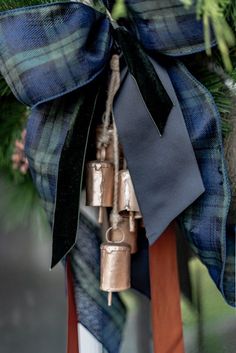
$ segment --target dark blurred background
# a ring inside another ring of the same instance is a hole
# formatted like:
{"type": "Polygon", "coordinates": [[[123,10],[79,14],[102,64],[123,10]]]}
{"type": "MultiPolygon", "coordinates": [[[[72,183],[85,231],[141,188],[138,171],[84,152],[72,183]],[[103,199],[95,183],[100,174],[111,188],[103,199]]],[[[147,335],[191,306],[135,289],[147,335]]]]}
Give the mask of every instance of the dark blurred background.
{"type": "MultiPolygon", "coordinates": [[[[25,224],[14,230],[8,230],[3,228],[3,221],[0,224],[0,339],[0,353],[65,353],[66,311],[64,276],[62,266],[58,266],[55,270],[49,272],[51,244],[49,233],[40,236],[36,224],[34,230],[25,224]]],[[[0,191],[1,195],[5,192],[3,187],[0,191]]]]}

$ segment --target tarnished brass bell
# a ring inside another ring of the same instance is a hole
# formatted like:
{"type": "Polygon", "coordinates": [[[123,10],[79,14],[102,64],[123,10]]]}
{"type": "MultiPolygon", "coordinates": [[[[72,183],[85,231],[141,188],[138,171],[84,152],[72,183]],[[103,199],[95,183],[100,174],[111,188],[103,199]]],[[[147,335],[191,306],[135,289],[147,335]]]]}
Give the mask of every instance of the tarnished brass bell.
{"type": "Polygon", "coordinates": [[[130,231],[129,217],[124,215],[121,218],[121,219],[118,224],[118,229],[112,229],[111,234],[111,240],[115,242],[120,240],[121,235],[120,234],[120,229],[123,231],[124,235],[124,242],[130,245],[131,249],[131,254],[133,254],[137,252],[138,251],[137,240],[137,233],[138,235],[137,228],[137,221],[135,221],[135,227],[134,231],[130,231]]]}
{"type": "Polygon", "coordinates": [[[99,218],[98,220],[101,224],[103,220],[103,207],[112,207],[113,203],[113,189],[114,189],[113,185],[114,181],[114,169],[113,164],[107,161],[92,161],[87,163],[86,170],[86,206],[92,206],[99,207],[99,218]]]}
{"type": "Polygon", "coordinates": [[[118,210],[121,214],[125,212],[129,212],[130,231],[134,232],[135,228],[135,215],[137,214],[141,214],[140,211],[138,204],[133,186],[133,185],[129,171],[126,168],[125,170],[121,170],[119,173],[119,187],[118,206],[118,210]]]}
{"type": "Polygon", "coordinates": [[[106,242],[101,245],[101,261],[100,284],[100,289],[104,291],[108,292],[108,305],[110,306],[112,303],[112,293],[122,291],[130,288],[130,271],[131,253],[131,249],[130,245],[124,242],[124,235],[122,230],[120,228],[120,240],[115,242],[111,241],[108,236],[112,229],[113,228],[109,228],[106,234],[106,242]]]}

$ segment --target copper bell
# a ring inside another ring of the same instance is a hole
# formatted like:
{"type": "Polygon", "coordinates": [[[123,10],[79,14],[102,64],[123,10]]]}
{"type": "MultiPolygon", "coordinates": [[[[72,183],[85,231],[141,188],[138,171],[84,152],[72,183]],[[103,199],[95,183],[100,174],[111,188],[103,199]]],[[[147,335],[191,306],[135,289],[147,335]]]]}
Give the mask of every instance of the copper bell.
{"type": "Polygon", "coordinates": [[[113,164],[107,161],[99,161],[95,160],[97,161],[92,161],[87,163],[86,170],[86,206],[92,206],[99,207],[99,217],[98,222],[102,224],[103,218],[103,207],[112,207],[113,203],[114,175],[114,169],[113,164]]]}
{"type": "Polygon", "coordinates": [[[134,232],[135,230],[135,216],[141,214],[140,211],[138,204],[133,186],[133,185],[129,171],[126,168],[125,170],[121,170],[119,173],[119,191],[118,206],[118,210],[120,213],[129,212],[130,231],[134,232]]]}
{"type": "Polygon", "coordinates": [[[122,291],[130,288],[130,275],[131,249],[130,245],[124,242],[124,235],[123,231],[119,227],[120,235],[120,240],[115,242],[110,240],[108,236],[113,229],[112,227],[107,230],[106,236],[106,242],[101,245],[101,261],[100,284],[100,289],[104,291],[108,292],[108,305],[111,306],[112,302],[112,293],[122,291]]]}
{"type": "Polygon", "coordinates": [[[120,233],[119,229],[120,229],[123,231],[124,235],[124,242],[129,244],[131,248],[131,254],[133,254],[137,252],[138,251],[137,240],[137,225],[135,222],[135,227],[134,231],[130,231],[129,217],[128,217],[124,215],[121,219],[118,224],[118,229],[112,229],[111,236],[111,240],[115,242],[119,240],[120,238],[120,233]]]}

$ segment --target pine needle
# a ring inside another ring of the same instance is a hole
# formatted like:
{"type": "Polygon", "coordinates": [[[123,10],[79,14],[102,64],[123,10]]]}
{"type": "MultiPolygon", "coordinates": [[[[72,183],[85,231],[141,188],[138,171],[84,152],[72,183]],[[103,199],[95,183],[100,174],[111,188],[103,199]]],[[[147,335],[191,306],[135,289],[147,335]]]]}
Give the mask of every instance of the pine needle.
{"type": "Polygon", "coordinates": [[[187,61],[186,63],[189,69],[196,78],[209,90],[213,97],[219,111],[221,115],[222,123],[222,134],[224,138],[227,137],[232,130],[232,107],[235,106],[235,94],[229,83],[231,82],[232,88],[234,81],[236,85],[236,53],[230,57],[233,66],[233,70],[229,73],[225,72],[224,65],[218,52],[214,50],[212,58],[207,60],[202,54],[196,54],[195,59],[189,66],[187,61]]]}
{"type": "Polygon", "coordinates": [[[233,68],[230,58],[229,52],[231,47],[235,46],[235,35],[233,31],[235,29],[236,9],[235,0],[180,0],[186,7],[195,6],[196,10],[197,17],[203,20],[205,45],[207,55],[211,55],[211,39],[212,41],[211,31],[213,28],[214,35],[224,63],[224,65],[227,71],[231,71],[233,68]]]}

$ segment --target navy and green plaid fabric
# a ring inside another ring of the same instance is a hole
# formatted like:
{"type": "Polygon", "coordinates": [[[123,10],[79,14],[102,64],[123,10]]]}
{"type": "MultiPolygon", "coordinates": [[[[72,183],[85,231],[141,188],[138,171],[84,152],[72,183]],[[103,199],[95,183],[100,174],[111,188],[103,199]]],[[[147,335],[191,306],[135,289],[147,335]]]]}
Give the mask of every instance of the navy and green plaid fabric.
{"type": "MultiPolygon", "coordinates": [[[[109,57],[112,43],[111,26],[108,18],[104,14],[78,1],[65,2],[48,4],[2,12],[0,16],[0,56],[1,72],[6,79],[13,92],[19,100],[28,105],[33,106],[58,97],[82,86],[93,80],[104,68],[109,57]],[[36,81],[38,85],[32,85],[32,81],[36,81]]],[[[179,0],[173,1],[150,1],[146,2],[132,1],[127,1],[127,5],[131,12],[133,21],[133,29],[144,47],[148,50],[161,52],[172,55],[181,55],[198,51],[204,48],[202,28],[202,23],[196,20],[193,10],[186,13],[182,6],[177,5],[179,0]],[[147,17],[151,10],[152,15],[149,20],[147,17]],[[194,27],[194,33],[188,29],[194,27]]]]}
{"type": "Polygon", "coordinates": [[[106,16],[89,7],[79,3],[68,3],[52,4],[25,9],[17,9],[1,14],[0,29],[1,54],[0,59],[1,71],[18,99],[29,106],[33,106],[65,94],[85,85],[96,77],[104,68],[108,59],[111,45],[111,35],[109,31],[110,25],[106,16]],[[37,81],[37,85],[32,85],[32,80],[37,81]]]}
{"type": "MultiPolygon", "coordinates": [[[[196,21],[196,12],[194,4],[186,10],[180,0],[151,0],[147,1],[133,0],[126,0],[126,2],[133,24],[134,31],[144,47],[150,51],[158,51],[171,56],[177,56],[189,54],[204,50],[203,31],[202,21],[196,21]]],[[[216,42],[212,39],[212,46],[216,42]]]]}
{"type": "MultiPolygon", "coordinates": [[[[69,128],[78,113],[80,104],[80,88],[94,80],[107,65],[113,40],[111,25],[105,14],[77,1],[63,2],[12,10],[0,13],[0,69],[16,97],[21,101],[33,108],[27,129],[27,152],[34,181],[38,189],[51,222],[53,221],[57,182],[57,174],[61,151],[69,128]]],[[[213,100],[208,91],[191,75],[180,61],[182,56],[203,50],[204,46],[202,23],[196,19],[193,9],[186,10],[178,0],[145,1],[126,0],[130,18],[130,28],[150,55],[160,52],[173,57],[168,62],[167,69],[180,103],[202,176],[206,192],[178,218],[193,250],[207,267],[211,276],[228,303],[235,306],[235,238],[234,234],[235,224],[227,225],[227,215],[231,200],[230,189],[223,151],[221,134],[220,117],[213,100]]],[[[122,323],[124,319],[124,309],[117,298],[117,303],[109,315],[104,307],[104,297],[95,285],[92,291],[85,281],[92,280],[98,255],[94,256],[94,264],[80,245],[90,228],[82,225],[87,221],[83,221],[78,231],[78,242],[72,253],[77,251],[74,260],[75,277],[79,292],[84,301],[84,305],[77,302],[80,319],[97,338],[102,341],[109,352],[118,352],[122,323]],[[97,326],[99,322],[92,322],[89,310],[91,303],[96,306],[96,311],[104,314],[101,324],[105,324],[115,339],[116,345],[111,347],[108,338],[103,335],[97,326]],[[113,320],[119,310],[120,314],[117,322],[113,320]],[[78,276],[86,270],[87,276],[78,276]]],[[[98,241],[91,242],[98,252],[98,241]]]]}
{"type": "Polygon", "coordinates": [[[224,156],[221,133],[221,119],[212,97],[205,87],[198,82],[190,73],[182,63],[176,62],[168,70],[179,100],[201,173],[205,189],[205,193],[179,216],[179,221],[184,231],[193,250],[207,267],[211,276],[229,304],[235,305],[235,237],[229,229],[227,222],[227,217],[229,210],[231,199],[231,195],[230,188],[224,156]]]}

